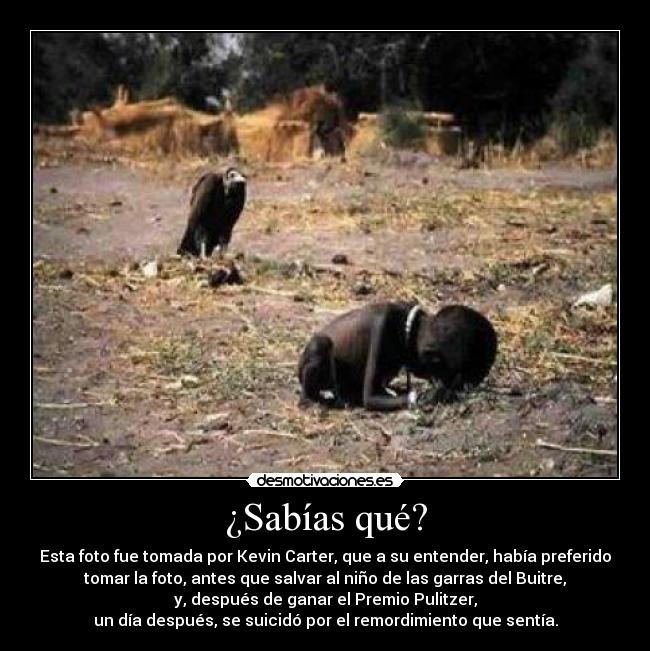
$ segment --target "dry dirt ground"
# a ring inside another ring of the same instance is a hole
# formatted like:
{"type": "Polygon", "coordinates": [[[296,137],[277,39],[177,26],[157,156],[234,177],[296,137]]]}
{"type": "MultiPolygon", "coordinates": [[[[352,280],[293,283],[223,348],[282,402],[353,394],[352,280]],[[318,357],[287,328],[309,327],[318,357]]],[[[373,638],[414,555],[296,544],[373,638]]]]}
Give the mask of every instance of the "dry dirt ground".
{"type": "Polygon", "coordinates": [[[615,476],[617,471],[617,296],[610,307],[570,308],[580,294],[617,281],[617,208],[615,171],[555,167],[537,170],[456,170],[451,164],[406,154],[382,161],[326,161],[289,165],[242,165],[249,176],[249,199],[230,246],[246,284],[212,289],[206,282],[208,270],[173,255],[185,225],[189,186],[209,161],[146,164],[101,157],[47,155],[47,146],[36,147],[33,184],[33,472],[35,477],[245,476],[254,471],[390,471],[406,477],[469,476],[615,476]],[[452,302],[478,307],[493,321],[501,344],[496,364],[483,386],[450,404],[428,404],[417,410],[385,415],[356,410],[298,409],[297,358],[312,332],[339,312],[382,298],[419,300],[432,311],[452,302]],[[137,264],[157,258],[159,276],[146,279],[137,264]],[[332,264],[334,254],[346,254],[349,264],[332,264]],[[543,442],[574,449],[570,451],[545,448],[543,442]]]}

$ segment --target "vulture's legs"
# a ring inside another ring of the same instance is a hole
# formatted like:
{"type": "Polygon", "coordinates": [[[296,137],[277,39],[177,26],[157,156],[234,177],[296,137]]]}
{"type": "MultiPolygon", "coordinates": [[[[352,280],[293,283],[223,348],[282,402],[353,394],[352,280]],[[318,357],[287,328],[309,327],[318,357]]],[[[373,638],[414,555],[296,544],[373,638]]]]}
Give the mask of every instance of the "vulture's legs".
{"type": "Polygon", "coordinates": [[[199,255],[201,260],[204,261],[206,258],[207,234],[205,230],[201,225],[197,225],[194,231],[193,237],[194,239],[194,249],[199,255]]]}

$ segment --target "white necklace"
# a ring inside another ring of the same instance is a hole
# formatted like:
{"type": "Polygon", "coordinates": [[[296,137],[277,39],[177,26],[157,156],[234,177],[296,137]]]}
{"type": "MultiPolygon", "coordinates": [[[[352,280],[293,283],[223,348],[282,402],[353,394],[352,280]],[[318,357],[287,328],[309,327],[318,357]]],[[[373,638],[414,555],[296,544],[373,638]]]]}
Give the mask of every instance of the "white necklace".
{"type": "Polygon", "coordinates": [[[407,344],[408,344],[416,315],[422,310],[421,306],[417,303],[409,312],[407,316],[405,329],[406,339],[407,344]]]}

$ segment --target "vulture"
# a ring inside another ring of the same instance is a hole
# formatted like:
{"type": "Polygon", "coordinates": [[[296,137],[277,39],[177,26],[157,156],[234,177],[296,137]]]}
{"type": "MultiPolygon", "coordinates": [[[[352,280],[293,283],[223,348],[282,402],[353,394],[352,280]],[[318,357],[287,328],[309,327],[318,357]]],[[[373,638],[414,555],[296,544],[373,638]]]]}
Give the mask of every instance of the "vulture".
{"type": "Polygon", "coordinates": [[[214,249],[225,252],[231,239],[233,229],[244,207],[246,196],[246,177],[235,168],[228,168],[224,174],[209,172],[200,177],[192,188],[190,200],[190,211],[186,229],[178,250],[178,254],[188,254],[204,258],[211,255],[214,249]]]}

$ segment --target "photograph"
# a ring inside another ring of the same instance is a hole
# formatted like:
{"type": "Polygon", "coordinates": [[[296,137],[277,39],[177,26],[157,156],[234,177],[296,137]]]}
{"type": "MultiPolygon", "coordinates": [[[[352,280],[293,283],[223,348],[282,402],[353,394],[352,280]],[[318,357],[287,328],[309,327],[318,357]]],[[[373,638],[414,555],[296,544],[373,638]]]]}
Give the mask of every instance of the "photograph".
{"type": "Polygon", "coordinates": [[[31,479],[246,478],[253,473],[394,473],[405,479],[619,479],[618,344],[619,31],[387,31],[123,32],[30,30],[32,191],[31,244],[32,400],[31,479]]]}

